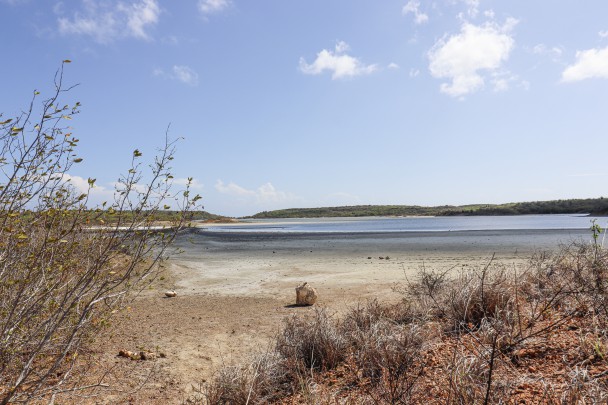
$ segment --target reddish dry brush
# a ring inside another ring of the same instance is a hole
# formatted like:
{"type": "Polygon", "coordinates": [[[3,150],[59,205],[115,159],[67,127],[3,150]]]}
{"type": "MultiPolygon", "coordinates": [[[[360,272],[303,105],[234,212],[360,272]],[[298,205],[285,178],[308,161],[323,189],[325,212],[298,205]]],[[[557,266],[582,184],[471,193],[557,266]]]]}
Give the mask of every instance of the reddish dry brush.
{"type": "MultiPolygon", "coordinates": [[[[312,317],[288,319],[279,338],[280,372],[284,373],[282,389],[271,401],[286,403],[439,403],[444,404],[545,403],[549,404],[604,403],[608,400],[608,305],[608,253],[596,244],[575,244],[561,248],[554,255],[536,254],[525,269],[509,269],[492,261],[482,268],[456,273],[441,273],[424,270],[413,280],[400,288],[405,300],[397,305],[386,305],[373,301],[355,306],[342,319],[330,318],[324,310],[317,310],[312,317]],[[288,342],[289,350],[281,349],[288,342]],[[288,390],[286,381],[292,381],[288,390]]],[[[249,403],[268,403],[269,397],[249,397],[249,403]]],[[[225,403],[201,395],[199,403],[225,403]]],[[[219,384],[217,379],[207,385],[211,389],[219,384]]]]}

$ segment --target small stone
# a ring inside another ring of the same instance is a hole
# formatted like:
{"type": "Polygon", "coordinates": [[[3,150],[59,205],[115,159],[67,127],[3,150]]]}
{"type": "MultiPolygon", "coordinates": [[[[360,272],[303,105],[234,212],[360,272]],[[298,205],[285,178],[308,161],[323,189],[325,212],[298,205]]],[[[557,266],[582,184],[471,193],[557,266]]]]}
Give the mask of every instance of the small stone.
{"type": "Polygon", "coordinates": [[[373,258],[370,256],[367,258],[371,260],[373,258]]]}
{"type": "Polygon", "coordinates": [[[166,297],[176,297],[177,295],[177,293],[173,290],[168,290],[170,291],[166,291],[165,294],[166,297]]]}
{"type": "Polygon", "coordinates": [[[314,305],[318,297],[316,290],[312,287],[306,282],[296,288],[296,305],[303,306],[307,306],[314,305]]]}

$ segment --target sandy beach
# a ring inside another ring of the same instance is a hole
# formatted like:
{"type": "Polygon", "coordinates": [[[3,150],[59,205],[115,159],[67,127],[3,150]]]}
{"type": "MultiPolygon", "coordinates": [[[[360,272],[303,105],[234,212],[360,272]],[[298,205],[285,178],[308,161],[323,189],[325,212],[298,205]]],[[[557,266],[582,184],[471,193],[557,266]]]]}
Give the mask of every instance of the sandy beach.
{"type": "MultiPolygon", "coordinates": [[[[166,357],[155,361],[156,372],[146,389],[137,394],[141,400],[177,402],[181,392],[191,390],[192,385],[207,380],[221,365],[245,362],[250,354],[269,348],[272,337],[279,331],[283,319],[289,315],[314,311],[314,307],[294,307],[296,286],[305,281],[317,289],[319,295],[318,306],[327,308],[338,315],[350,305],[376,298],[383,301],[400,300],[400,295],[392,289],[400,283],[404,283],[422,268],[442,270],[484,266],[493,256],[495,262],[516,269],[522,269],[534,252],[556,249],[557,245],[588,237],[584,231],[499,231],[379,234],[341,234],[309,235],[305,234],[215,233],[198,230],[181,236],[175,244],[184,252],[172,259],[164,279],[145,292],[117,318],[110,334],[104,337],[102,361],[121,367],[130,360],[116,358],[119,349],[144,348],[166,353],[166,357]],[[165,289],[176,289],[177,298],[164,298],[165,289]]],[[[148,374],[142,371],[141,376],[131,375],[133,385],[148,374]]]]}

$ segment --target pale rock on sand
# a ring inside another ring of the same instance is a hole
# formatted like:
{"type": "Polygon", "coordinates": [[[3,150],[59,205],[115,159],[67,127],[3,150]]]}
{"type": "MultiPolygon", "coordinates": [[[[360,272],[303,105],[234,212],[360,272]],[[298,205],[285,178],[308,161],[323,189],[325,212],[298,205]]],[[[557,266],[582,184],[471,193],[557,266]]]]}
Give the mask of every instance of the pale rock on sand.
{"type": "Polygon", "coordinates": [[[306,282],[296,288],[296,305],[307,306],[314,305],[318,297],[316,290],[312,287],[306,282]]]}

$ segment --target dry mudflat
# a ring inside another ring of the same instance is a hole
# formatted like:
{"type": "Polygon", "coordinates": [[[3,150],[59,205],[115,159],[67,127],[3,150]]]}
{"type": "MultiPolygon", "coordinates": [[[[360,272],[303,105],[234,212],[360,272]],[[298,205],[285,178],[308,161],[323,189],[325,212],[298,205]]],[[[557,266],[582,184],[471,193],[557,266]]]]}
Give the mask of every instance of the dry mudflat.
{"type": "Polygon", "coordinates": [[[267,349],[286,316],[314,311],[314,307],[295,307],[295,287],[305,281],[312,285],[319,293],[318,306],[325,307],[338,316],[350,306],[371,299],[395,301],[401,298],[394,288],[412,278],[422,267],[444,270],[484,266],[490,259],[513,268],[524,266],[531,255],[538,250],[549,250],[581,236],[570,232],[510,231],[506,232],[421,233],[414,235],[285,235],[281,236],[256,234],[224,235],[198,232],[182,236],[177,244],[184,252],[173,259],[163,279],[144,292],[124,311],[118,315],[113,324],[98,340],[98,349],[94,354],[101,368],[112,370],[105,378],[115,391],[110,390],[96,398],[94,402],[181,403],[193,388],[212,377],[214,372],[224,365],[246,362],[251,354],[267,349]],[[120,349],[156,351],[166,356],[150,362],[128,360],[116,356],[120,349]],[[175,298],[163,297],[168,288],[178,292],[175,298]]]}

